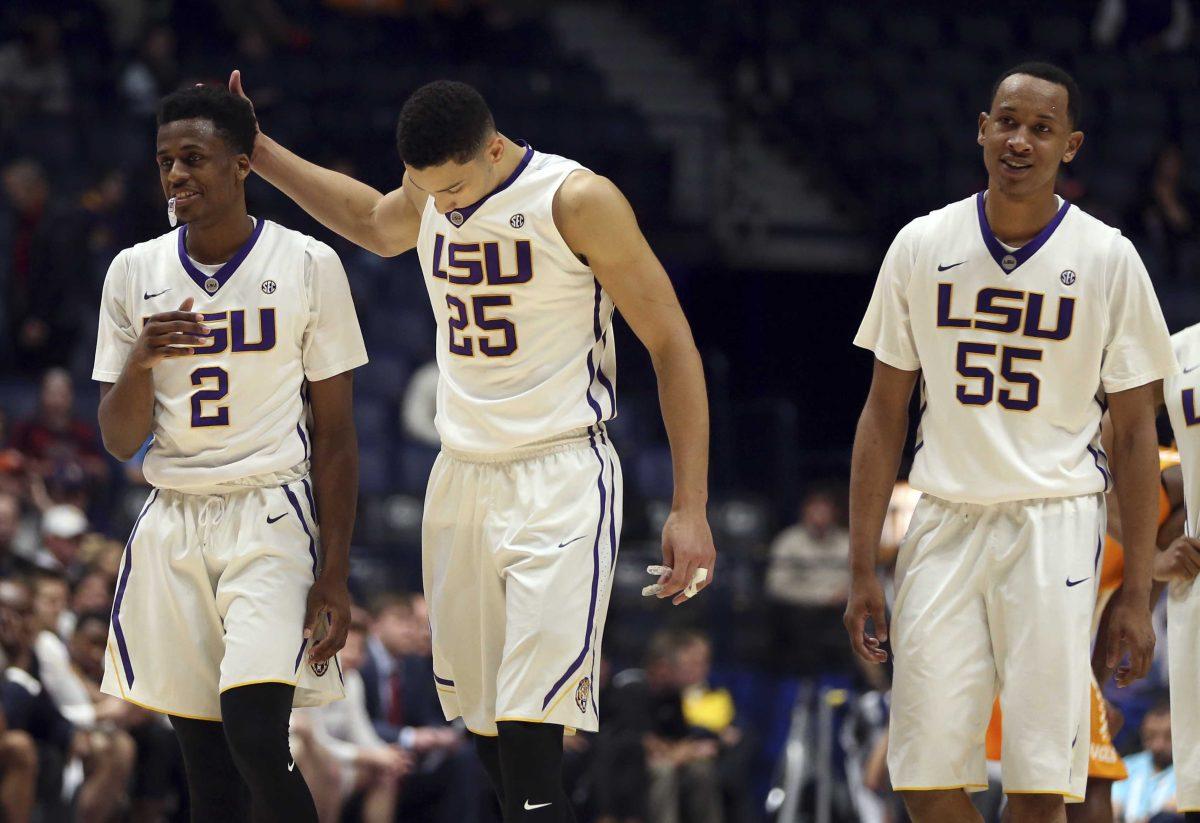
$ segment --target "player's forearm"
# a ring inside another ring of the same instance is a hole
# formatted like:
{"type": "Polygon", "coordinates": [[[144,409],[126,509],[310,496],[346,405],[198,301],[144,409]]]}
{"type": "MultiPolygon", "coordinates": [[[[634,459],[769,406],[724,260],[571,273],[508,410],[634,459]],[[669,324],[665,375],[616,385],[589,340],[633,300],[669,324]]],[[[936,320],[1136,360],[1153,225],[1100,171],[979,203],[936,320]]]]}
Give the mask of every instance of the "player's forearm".
{"type": "Polygon", "coordinates": [[[850,560],[853,575],[875,575],[880,540],[908,429],[907,407],[893,413],[868,400],[858,422],[852,455],[850,490],[850,560]]]}
{"type": "Polygon", "coordinates": [[[1125,552],[1125,564],[1123,590],[1131,596],[1149,598],[1151,586],[1151,570],[1156,549],[1158,496],[1158,467],[1157,434],[1151,424],[1130,426],[1115,432],[1111,460],[1114,482],[1120,509],[1122,540],[1125,552]]]}
{"type": "Polygon", "coordinates": [[[312,473],[321,531],[321,575],[333,575],[343,579],[349,575],[349,550],[356,510],[358,486],[358,455],[356,433],[352,424],[339,431],[322,433],[319,429],[313,433],[312,473]]]}
{"type": "Polygon", "coordinates": [[[300,157],[261,133],[256,140],[253,170],[282,192],[323,225],[359,246],[382,256],[398,254],[376,228],[373,211],[384,197],[380,192],[367,185],[348,176],[317,165],[300,157]]]}
{"type": "Polygon", "coordinates": [[[115,383],[102,396],[98,411],[98,419],[105,448],[110,454],[122,461],[131,459],[151,434],[153,423],[154,393],[152,371],[127,363],[115,383]]]}
{"type": "Polygon", "coordinates": [[[708,500],[709,420],[707,393],[701,358],[690,337],[685,340],[676,340],[658,352],[651,352],[657,378],[660,406],[671,450],[674,482],[672,510],[704,510],[708,500]]]}

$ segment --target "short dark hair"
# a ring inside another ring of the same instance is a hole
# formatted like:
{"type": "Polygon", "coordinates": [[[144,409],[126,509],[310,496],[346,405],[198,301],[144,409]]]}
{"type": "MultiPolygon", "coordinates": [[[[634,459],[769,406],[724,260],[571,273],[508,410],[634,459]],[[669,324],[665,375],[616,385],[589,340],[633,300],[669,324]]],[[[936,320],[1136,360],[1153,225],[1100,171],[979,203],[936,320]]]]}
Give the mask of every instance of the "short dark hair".
{"type": "Polygon", "coordinates": [[[248,101],[230,92],[224,87],[212,85],[199,85],[181,89],[166,96],[160,101],[157,113],[157,123],[159,127],[171,122],[196,118],[210,120],[215,130],[236,153],[250,155],[253,150],[257,124],[253,109],[248,101]]]}
{"type": "Polygon", "coordinates": [[[1068,91],[1068,115],[1070,126],[1075,127],[1081,122],[1081,95],[1078,84],[1067,71],[1056,65],[1047,62],[1032,61],[1019,64],[1002,73],[993,85],[989,99],[989,112],[1000,86],[1006,79],[1014,75],[1027,75],[1062,86],[1068,91]]]}
{"type": "Polygon", "coordinates": [[[406,101],[400,113],[396,133],[397,148],[403,162],[414,168],[423,169],[450,161],[465,163],[475,157],[495,128],[493,116],[481,94],[469,84],[448,80],[438,80],[420,87],[406,101]]]}

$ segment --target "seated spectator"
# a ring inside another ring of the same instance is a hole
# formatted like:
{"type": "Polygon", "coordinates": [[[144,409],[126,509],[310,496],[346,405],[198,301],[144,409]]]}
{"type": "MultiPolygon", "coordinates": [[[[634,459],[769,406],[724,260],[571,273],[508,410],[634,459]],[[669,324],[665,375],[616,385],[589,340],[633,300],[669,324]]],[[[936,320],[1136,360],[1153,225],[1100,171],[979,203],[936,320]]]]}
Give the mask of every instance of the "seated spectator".
{"type": "Polygon", "coordinates": [[[53,502],[64,502],[53,481],[57,478],[72,480],[81,474],[88,484],[104,483],[108,476],[108,468],[100,449],[99,438],[95,426],[74,414],[74,389],[70,375],[63,369],[54,368],[47,371],[42,379],[38,410],[33,417],[18,424],[14,429],[12,443],[29,460],[29,470],[44,480],[53,502]]]}
{"type": "Polygon", "coordinates": [[[359,672],[366,655],[368,615],[355,607],[345,645],[339,654],[344,681],[345,699],[321,707],[295,710],[292,719],[292,748],[296,762],[305,777],[316,803],[320,821],[339,821],[347,799],[356,794],[361,796],[361,818],[364,823],[391,823],[394,819],[401,778],[412,769],[413,756],[397,745],[385,743],[375,731],[366,707],[364,683],[359,672]]]}
{"type": "Polygon", "coordinates": [[[1147,823],[1160,812],[1175,811],[1176,782],[1174,774],[1169,702],[1163,700],[1156,704],[1143,718],[1140,733],[1143,751],[1124,758],[1129,777],[1114,784],[1112,791],[1113,806],[1118,819],[1124,823],[1147,823]]]}
{"type": "Polygon", "coordinates": [[[771,545],[765,584],[774,635],[774,656],[789,673],[813,676],[832,670],[849,670],[851,664],[842,627],[842,617],[849,588],[849,534],[838,522],[838,506],[831,491],[819,490],[807,494],[802,503],[800,522],[784,530],[771,545]]]}
{"type": "Polygon", "coordinates": [[[0,642],[9,661],[0,697],[11,726],[29,732],[39,749],[39,798],[52,808],[58,805],[61,798],[73,798],[76,821],[108,821],[128,803],[127,788],[134,767],[134,743],[125,733],[97,731],[85,688],[70,668],[69,662],[59,657],[55,648],[44,662],[38,657],[36,639],[60,643],[55,635],[39,628],[29,585],[17,580],[0,581],[0,642]]]}
{"type": "Polygon", "coordinates": [[[721,823],[725,820],[718,772],[719,742],[710,735],[690,728],[685,714],[679,657],[692,643],[692,635],[667,630],[656,634],[649,643],[644,670],[627,670],[615,676],[605,698],[605,719],[596,740],[596,805],[600,823],[620,823],[631,820],[673,823],[721,823]]]}
{"type": "Polygon", "coordinates": [[[0,577],[9,577],[22,572],[30,570],[32,566],[19,550],[18,537],[21,527],[21,510],[19,498],[13,494],[0,491],[0,577]]]}
{"type": "Polygon", "coordinates": [[[411,753],[415,761],[413,772],[406,777],[400,799],[399,817],[441,823],[467,823],[479,820],[482,780],[486,780],[460,725],[446,722],[437,694],[433,677],[431,638],[425,601],[421,594],[383,597],[374,607],[374,625],[360,673],[365,687],[365,701],[379,737],[411,753]]]}
{"type": "Polygon", "coordinates": [[[745,733],[738,723],[737,712],[731,693],[725,688],[714,688],[710,685],[712,646],[707,637],[695,631],[681,634],[674,660],[675,676],[682,691],[683,707],[686,723],[694,730],[702,730],[713,735],[719,744],[718,775],[724,803],[725,819],[730,823],[745,823],[753,817],[752,804],[749,792],[749,760],[752,753],[745,733]]]}
{"type": "Polygon", "coordinates": [[[76,580],[84,574],[85,567],[80,556],[81,543],[88,530],[87,516],[76,507],[66,503],[49,507],[42,516],[41,531],[41,545],[28,560],[30,564],[40,570],[45,570],[62,574],[69,580],[76,580]]]}
{"type": "Polygon", "coordinates": [[[1185,156],[1179,144],[1169,143],[1158,152],[1141,189],[1142,194],[1129,221],[1152,245],[1168,275],[1178,279],[1189,278],[1197,274],[1197,266],[1200,261],[1200,193],[1188,181],[1185,156]]]}

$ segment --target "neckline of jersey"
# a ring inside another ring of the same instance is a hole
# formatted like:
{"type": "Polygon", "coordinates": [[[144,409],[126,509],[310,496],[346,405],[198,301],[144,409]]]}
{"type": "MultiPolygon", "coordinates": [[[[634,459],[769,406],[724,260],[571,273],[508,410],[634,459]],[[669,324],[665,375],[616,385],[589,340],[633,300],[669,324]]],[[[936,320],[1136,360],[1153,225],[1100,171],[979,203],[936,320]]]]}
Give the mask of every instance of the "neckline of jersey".
{"type": "Polygon", "coordinates": [[[976,194],[977,214],[983,241],[996,263],[1007,276],[1032,257],[1050,238],[1063,220],[1071,205],[1065,198],[1053,219],[1027,244],[1011,252],[1007,251],[996,237],[988,222],[985,210],[985,190],[976,194]]]}
{"type": "Polygon", "coordinates": [[[458,229],[491,198],[511,186],[527,167],[532,159],[535,150],[525,140],[516,140],[516,144],[524,148],[525,152],[517,167],[503,182],[492,191],[471,205],[466,207],[448,212],[443,216],[458,229]]]}
{"type": "Polygon", "coordinates": [[[261,234],[266,221],[260,219],[255,221],[251,234],[234,255],[214,274],[209,275],[199,270],[188,255],[186,246],[187,224],[183,225],[178,232],[177,250],[181,265],[188,275],[205,294],[212,296],[231,278],[252,250],[261,234]],[[209,288],[209,281],[215,282],[215,287],[209,288]]]}

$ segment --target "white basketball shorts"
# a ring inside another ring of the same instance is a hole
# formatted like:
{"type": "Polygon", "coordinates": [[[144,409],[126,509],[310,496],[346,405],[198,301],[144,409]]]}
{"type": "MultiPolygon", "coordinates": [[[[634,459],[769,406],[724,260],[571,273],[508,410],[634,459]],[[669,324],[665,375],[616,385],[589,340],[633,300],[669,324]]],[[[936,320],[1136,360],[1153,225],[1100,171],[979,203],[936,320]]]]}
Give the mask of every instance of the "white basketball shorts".
{"type": "Polygon", "coordinates": [[[1170,585],[1168,597],[1168,635],[1172,738],[1177,786],[1177,805],[1180,812],[1200,812],[1200,579],[1176,581],[1170,585]]]}
{"type": "Polygon", "coordinates": [[[149,709],[182,717],[220,721],[220,692],[240,686],[270,681],[295,685],[295,706],[321,705],[344,696],[337,658],[313,667],[304,658],[303,624],[307,596],[317,570],[318,536],[311,486],[306,476],[284,485],[222,487],[220,493],[202,494],[155,488],[134,524],[124,552],[113,608],[102,691],[149,709]]]}
{"type": "Polygon", "coordinates": [[[1096,598],[1105,521],[1104,499],[1099,495],[981,505],[952,503],[925,495],[918,504],[899,554],[896,576],[896,599],[890,634],[895,659],[888,763],[896,790],[986,789],[985,735],[997,692],[1005,723],[1000,766],[1005,793],[1057,793],[1072,801],[1082,801],[1086,785],[1090,736],[1090,629],[1096,598]]]}
{"type": "Polygon", "coordinates": [[[432,631],[436,685],[447,720],[462,716],[468,729],[477,734],[496,735],[496,721],[509,720],[550,723],[594,732],[598,727],[597,697],[594,686],[622,519],[622,479],[619,461],[603,426],[593,426],[508,454],[484,457],[443,450],[433,467],[426,497],[423,526],[423,575],[432,631]]]}

